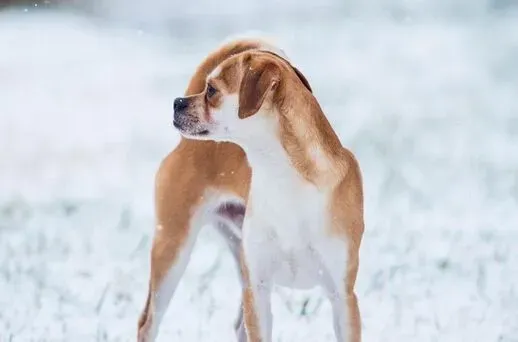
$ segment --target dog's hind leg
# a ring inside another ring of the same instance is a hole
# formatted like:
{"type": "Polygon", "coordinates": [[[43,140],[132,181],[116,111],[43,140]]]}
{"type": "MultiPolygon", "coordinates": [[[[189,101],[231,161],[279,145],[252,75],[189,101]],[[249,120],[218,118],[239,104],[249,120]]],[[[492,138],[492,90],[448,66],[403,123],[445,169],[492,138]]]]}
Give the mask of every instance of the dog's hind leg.
{"type": "Polygon", "coordinates": [[[145,307],[139,321],[138,342],[149,342],[154,341],[158,333],[159,326],[165,312],[183,274],[188,263],[193,247],[197,233],[198,228],[191,229],[186,237],[175,241],[174,238],[163,236],[158,227],[155,237],[152,249],[151,264],[151,275],[146,303],[145,307]]]}
{"type": "Polygon", "coordinates": [[[151,254],[151,267],[148,293],[145,306],[138,322],[138,342],[150,342],[154,341],[158,333],[160,322],[164,314],[188,263],[198,232],[205,222],[203,205],[204,201],[203,194],[204,188],[193,178],[186,177],[180,163],[176,160],[179,155],[172,152],[163,162],[159,169],[156,179],[155,204],[157,221],[151,254]]]}
{"type": "MultiPolygon", "coordinates": [[[[238,277],[241,289],[243,288],[243,278],[242,271],[240,265],[240,259],[241,237],[234,234],[232,229],[227,224],[223,223],[219,223],[218,228],[220,232],[224,237],[229,247],[231,253],[236,265],[238,271],[239,277],[238,277]]],[[[242,298],[239,304],[238,313],[234,325],[234,329],[238,342],[247,342],[246,332],[244,324],[243,307],[243,303],[242,298]]],[[[241,229],[241,226],[235,226],[235,228],[241,229]]]]}
{"type": "MultiPolygon", "coordinates": [[[[243,203],[231,202],[226,202],[219,206],[216,212],[221,221],[218,224],[218,229],[226,241],[237,268],[239,276],[240,287],[243,288],[243,275],[240,265],[241,237],[243,220],[245,212],[245,207],[243,203]]],[[[246,342],[247,340],[246,332],[244,323],[243,308],[243,304],[242,300],[239,304],[238,313],[234,325],[236,336],[238,342],[246,342]]]]}

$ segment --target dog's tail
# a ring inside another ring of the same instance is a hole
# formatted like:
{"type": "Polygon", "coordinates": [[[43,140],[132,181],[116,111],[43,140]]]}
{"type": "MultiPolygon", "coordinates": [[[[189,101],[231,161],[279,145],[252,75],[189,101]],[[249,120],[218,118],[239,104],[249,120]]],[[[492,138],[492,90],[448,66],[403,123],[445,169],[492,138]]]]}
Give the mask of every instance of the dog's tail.
{"type": "Polygon", "coordinates": [[[286,53],[284,49],[280,48],[280,44],[278,40],[260,31],[252,30],[229,36],[223,41],[222,47],[226,44],[232,44],[233,42],[244,41],[252,42],[258,46],[254,49],[271,52],[289,61],[288,55],[286,53]]]}

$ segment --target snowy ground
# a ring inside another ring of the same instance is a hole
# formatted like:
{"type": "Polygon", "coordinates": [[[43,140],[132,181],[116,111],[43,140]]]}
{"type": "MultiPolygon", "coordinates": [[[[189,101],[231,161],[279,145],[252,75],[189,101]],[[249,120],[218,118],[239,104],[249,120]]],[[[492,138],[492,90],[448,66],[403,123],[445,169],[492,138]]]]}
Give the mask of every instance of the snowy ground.
{"type": "MultiPolygon", "coordinates": [[[[352,9],[326,0],[328,7],[288,6],[275,15],[254,15],[250,8],[231,7],[220,17],[191,5],[171,11],[171,20],[141,22],[132,26],[141,9],[106,16],[120,21],[86,19],[64,14],[24,12],[0,13],[0,341],[134,341],[137,317],[144,304],[149,270],[148,257],[153,226],[152,188],[154,173],[160,160],[178,142],[178,135],[171,127],[171,100],[182,92],[196,63],[228,34],[247,28],[261,28],[279,39],[309,79],[326,112],[345,144],[357,154],[364,174],[367,224],[357,285],[366,341],[518,341],[518,18],[491,16],[474,0],[473,12],[444,5],[432,11],[425,6],[409,8],[408,14],[391,8],[391,20],[375,11],[375,0],[355,7],[354,17],[339,14],[352,9]],[[232,18],[232,10],[243,15],[232,18]]],[[[233,341],[232,326],[240,294],[235,271],[224,245],[213,230],[204,231],[163,324],[159,341],[233,341]]],[[[273,296],[275,341],[333,341],[329,306],[318,291],[296,292],[278,289],[273,296]],[[311,298],[306,314],[301,316],[302,302],[307,294],[311,298]]]]}

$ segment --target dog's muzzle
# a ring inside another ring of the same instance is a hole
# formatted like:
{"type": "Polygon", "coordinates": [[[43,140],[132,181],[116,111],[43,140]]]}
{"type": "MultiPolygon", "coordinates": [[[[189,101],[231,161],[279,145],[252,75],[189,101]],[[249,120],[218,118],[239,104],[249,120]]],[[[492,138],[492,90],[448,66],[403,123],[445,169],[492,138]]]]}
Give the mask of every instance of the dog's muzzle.
{"type": "Polygon", "coordinates": [[[173,119],[173,123],[176,128],[180,128],[181,124],[184,119],[185,114],[184,112],[185,110],[188,106],[188,100],[184,98],[180,97],[179,97],[174,100],[173,105],[174,115],[173,119]]]}
{"type": "Polygon", "coordinates": [[[174,99],[173,106],[174,113],[173,118],[173,126],[177,129],[183,134],[194,136],[201,136],[206,135],[210,132],[204,128],[200,126],[199,118],[188,113],[189,103],[189,99],[182,97],[174,99]]]}
{"type": "Polygon", "coordinates": [[[174,127],[182,131],[188,131],[193,125],[197,123],[197,120],[189,115],[186,110],[188,109],[189,105],[189,100],[183,97],[179,97],[174,100],[173,105],[174,114],[173,117],[173,123],[174,127]]]}

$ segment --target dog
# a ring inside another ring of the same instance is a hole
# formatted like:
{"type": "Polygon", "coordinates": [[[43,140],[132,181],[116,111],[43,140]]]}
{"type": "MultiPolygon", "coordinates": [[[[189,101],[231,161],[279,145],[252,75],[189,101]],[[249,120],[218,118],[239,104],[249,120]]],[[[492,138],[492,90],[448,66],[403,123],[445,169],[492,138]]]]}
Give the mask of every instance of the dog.
{"type": "Polygon", "coordinates": [[[357,160],[352,152],[344,147],[323,112],[306,78],[283,56],[275,52],[252,49],[231,56],[220,63],[207,77],[204,88],[199,93],[174,99],[174,126],[186,139],[237,144],[244,150],[252,172],[242,226],[242,238],[240,264],[244,288],[243,301],[246,335],[249,342],[272,342],[272,316],[270,303],[271,287],[275,285],[304,289],[320,286],[325,290],[332,305],[334,330],[337,341],[359,342],[361,338],[361,321],[355,285],[359,264],[359,250],[364,229],[363,188],[361,171],[357,160]]]}
{"type": "MultiPolygon", "coordinates": [[[[161,162],[155,177],[155,208],[156,226],[151,250],[150,273],[147,297],[143,310],[138,320],[137,337],[138,342],[150,342],[155,340],[163,316],[188,263],[196,238],[202,226],[208,224],[214,226],[224,238],[236,262],[241,286],[243,282],[240,267],[239,255],[241,247],[241,230],[250,183],[251,171],[244,152],[239,146],[232,143],[219,143],[182,138],[179,143],[161,162]]],[[[273,52],[281,56],[285,56],[284,52],[275,46],[270,39],[261,37],[256,33],[227,39],[222,45],[209,54],[196,69],[185,91],[185,95],[199,94],[205,90],[207,76],[221,63],[232,56],[245,51],[257,50],[273,52]]],[[[246,341],[242,305],[241,303],[234,325],[238,341],[246,341]]]]}

